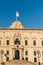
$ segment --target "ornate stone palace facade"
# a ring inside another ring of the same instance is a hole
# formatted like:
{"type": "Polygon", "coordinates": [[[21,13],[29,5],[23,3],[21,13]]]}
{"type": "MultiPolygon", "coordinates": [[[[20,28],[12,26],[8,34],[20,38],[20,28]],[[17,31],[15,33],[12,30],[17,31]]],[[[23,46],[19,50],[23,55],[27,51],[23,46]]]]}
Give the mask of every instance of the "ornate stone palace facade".
{"type": "Polygon", "coordinates": [[[0,60],[1,62],[5,62],[13,59],[24,60],[25,60],[37,63],[40,61],[42,64],[43,60],[43,29],[38,29],[28,28],[28,29],[23,27],[21,23],[22,22],[16,21],[14,22],[13,22],[11,26],[8,28],[0,28],[0,60]]]}

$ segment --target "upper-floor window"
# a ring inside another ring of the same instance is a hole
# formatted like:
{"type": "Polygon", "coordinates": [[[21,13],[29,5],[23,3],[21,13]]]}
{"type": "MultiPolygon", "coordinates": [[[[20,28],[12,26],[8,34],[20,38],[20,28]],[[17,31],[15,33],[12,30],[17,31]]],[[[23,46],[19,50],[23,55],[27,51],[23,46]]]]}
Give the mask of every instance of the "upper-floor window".
{"type": "Polygon", "coordinates": [[[28,55],[28,51],[25,51],[25,55],[28,55]]]}
{"type": "Polygon", "coordinates": [[[1,44],[1,39],[0,41],[0,46],[1,44]]]}
{"type": "Polygon", "coordinates": [[[7,49],[6,54],[9,55],[9,51],[7,49]]]}
{"type": "Polygon", "coordinates": [[[25,45],[28,45],[28,41],[26,39],[25,41],[25,45]]]}
{"type": "Polygon", "coordinates": [[[33,40],[33,45],[36,46],[36,40],[33,40]]]}
{"type": "Polygon", "coordinates": [[[42,47],[43,45],[43,39],[42,41],[42,47]]]}
{"type": "Polygon", "coordinates": [[[34,55],[36,55],[36,51],[34,51],[34,55]]]}
{"type": "Polygon", "coordinates": [[[28,57],[24,58],[27,60],[25,61],[28,61],[28,57]]]}
{"type": "Polygon", "coordinates": [[[18,38],[15,38],[17,39],[13,42],[16,44],[20,44],[20,42],[18,38]]]}
{"type": "Polygon", "coordinates": [[[43,55],[43,50],[42,52],[42,57],[43,55]]]}
{"type": "Polygon", "coordinates": [[[9,57],[6,57],[6,61],[9,61],[9,57]]]}
{"type": "Polygon", "coordinates": [[[6,44],[9,45],[9,40],[6,40],[6,44]]]}
{"type": "Polygon", "coordinates": [[[35,62],[37,62],[37,58],[35,56],[34,61],[35,62]]]}

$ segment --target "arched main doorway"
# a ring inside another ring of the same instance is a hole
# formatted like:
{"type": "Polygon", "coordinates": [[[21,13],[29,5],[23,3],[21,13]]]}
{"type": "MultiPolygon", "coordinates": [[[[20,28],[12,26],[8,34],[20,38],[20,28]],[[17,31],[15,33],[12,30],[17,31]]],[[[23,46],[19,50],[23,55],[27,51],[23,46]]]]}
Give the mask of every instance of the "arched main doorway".
{"type": "Polygon", "coordinates": [[[20,54],[18,49],[17,51],[16,49],[15,54],[15,59],[19,59],[20,54]]]}

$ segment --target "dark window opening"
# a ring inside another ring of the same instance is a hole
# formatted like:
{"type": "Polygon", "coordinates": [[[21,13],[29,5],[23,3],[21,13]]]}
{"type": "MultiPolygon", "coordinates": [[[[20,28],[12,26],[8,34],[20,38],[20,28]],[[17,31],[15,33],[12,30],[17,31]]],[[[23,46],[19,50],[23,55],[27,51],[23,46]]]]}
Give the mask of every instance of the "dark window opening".
{"type": "Polygon", "coordinates": [[[8,46],[9,44],[9,40],[8,39],[6,43],[7,43],[8,46]]]}
{"type": "Polygon", "coordinates": [[[34,55],[36,55],[36,51],[34,51],[34,55]]]}
{"type": "Polygon", "coordinates": [[[25,45],[28,45],[28,41],[26,39],[25,41],[25,45]]]}
{"type": "Polygon", "coordinates": [[[43,45],[43,40],[42,42],[42,47],[43,45]]]}
{"type": "Polygon", "coordinates": [[[37,58],[34,58],[34,62],[37,62],[37,58]]]}
{"type": "Polygon", "coordinates": [[[36,46],[36,40],[34,40],[33,43],[34,46],[36,46]]]}
{"type": "Polygon", "coordinates": [[[43,55],[43,50],[42,52],[42,57],[43,55]]]}
{"type": "Polygon", "coordinates": [[[0,41],[0,46],[1,44],[1,39],[0,41]]]}
{"type": "Polygon", "coordinates": [[[9,61],[9,57],[6,57],[6,61],[9,61]]]}
{"type": "Polygon", "coordinates": [[[9,51],[7,49],[6,54],[9,55],[9,51]]]}
{"type": "Polygon", "coordinates": [[[26,61],[28,61],[28,57],[26,57],[26,61]]]}
{"type": "Polygon", "coordinates": [[[17,39],[13,42],[16,44],[20,44],[20,42],[18,38],[15,38],[17,39]]]}
{"type": "Polygon", "coordinates": [[[25,55],[28,55],[28,51],[25,51],[25,55]]]}

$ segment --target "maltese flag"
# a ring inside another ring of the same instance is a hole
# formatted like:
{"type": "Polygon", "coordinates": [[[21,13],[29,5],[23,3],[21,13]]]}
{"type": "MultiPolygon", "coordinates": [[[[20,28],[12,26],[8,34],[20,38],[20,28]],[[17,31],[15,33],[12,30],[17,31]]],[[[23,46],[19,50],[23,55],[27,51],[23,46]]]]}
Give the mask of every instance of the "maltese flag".
{"type": "Polygon", "coordinates": [[[20,13],[18,12],[16,12],[16,17],[19,17],[20,15],[20,13]]]}

